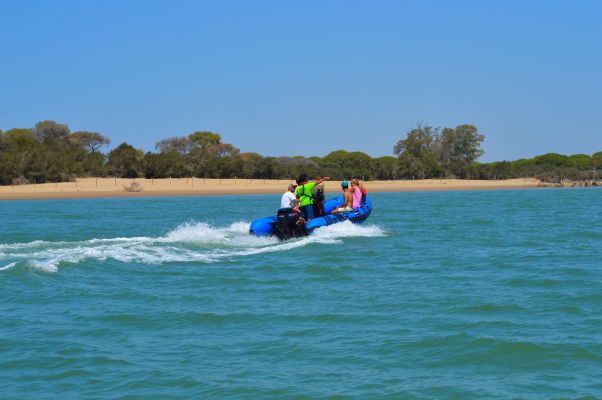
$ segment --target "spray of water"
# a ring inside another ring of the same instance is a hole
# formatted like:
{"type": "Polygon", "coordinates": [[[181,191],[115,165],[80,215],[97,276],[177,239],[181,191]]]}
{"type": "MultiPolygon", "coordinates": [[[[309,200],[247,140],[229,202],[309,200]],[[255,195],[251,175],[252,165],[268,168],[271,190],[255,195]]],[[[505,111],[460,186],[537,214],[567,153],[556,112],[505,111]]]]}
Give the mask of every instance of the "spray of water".
{"type": "Polygon", "coordinates": [[[103,261],[110,259],[126,263],[158,264],[176,262],[210,263],[229,258],[244,257],[264,253],[284,251],[305,246],[311,243],[331,244],[340,242],[347,237],[367,237],[384,236],[383,229],[373,225],[356,225],[346,222],[318,229],[309,237],[281,242],[272,237],[256,237],[248,234],[248,222],[238,222],[226,227],[214,227],[204,223],[185,223],[161,237],[124,237],[101,239],[96,238],[82,241],[61,241],[57,242],[41,241],[34,241],[26,243],[0,244],[0,272],[22,265],[48,272],[56,272],[61,263],[70,263],[75,264],[88,259],[103,261]]]}

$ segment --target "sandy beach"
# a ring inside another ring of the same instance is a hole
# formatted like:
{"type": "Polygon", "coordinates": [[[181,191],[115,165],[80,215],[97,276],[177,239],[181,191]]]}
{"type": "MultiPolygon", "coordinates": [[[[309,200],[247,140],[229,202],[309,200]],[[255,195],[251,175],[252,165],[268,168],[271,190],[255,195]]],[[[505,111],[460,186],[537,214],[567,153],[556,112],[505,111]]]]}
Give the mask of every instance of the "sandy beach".
{"type": "MultiPolygon", "coordinates": [[[[0,186],[0,200],[29,199],[82,198],[162,196],[248,194],[275,194],[284,192],[290,180],[236,179],[214,179],[192,178],[164,179],[131,179],[109,178],[80,178],[73,182],[50,183],[13,186],[0,186]],[[133,184],[138,185],[140,191],[135,192],[127,191],[133,184]]],[[[539,182],[534,179],[520,179],[489,181],[477,180],[433,179],[426,180],[369,181],[364,183],[369,192],[424,191],[453,190],[476,190],[499,189],[532,188],[537,186],[539,182]]],[[[325,182],[327,193],[340,192],[339,181],[325,182]]]]}

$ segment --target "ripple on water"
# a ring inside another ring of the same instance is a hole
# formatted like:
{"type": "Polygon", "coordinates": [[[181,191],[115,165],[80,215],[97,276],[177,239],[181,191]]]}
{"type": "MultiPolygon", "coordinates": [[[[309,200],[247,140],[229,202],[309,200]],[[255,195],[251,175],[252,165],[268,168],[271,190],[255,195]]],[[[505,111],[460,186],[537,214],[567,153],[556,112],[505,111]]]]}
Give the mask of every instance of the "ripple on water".
{"type": "Polygon", "coordinates": [[[340,225],[312,237],[286,242],[247,235],[249,216],[271,213],[271,196],[101,200],[3,203],[0,220],[9,220],[10,232],[0,229],[0,375],[6,384],[0,391],[5,398],[358,398],[594,398],[602,397],[599,368],[602,363],[602,297],[600,293],[602,248],[602,204],[590,201],[595,191],[525,191],[374,194],[369,226],[340,225]],[[56,219],[71,212],[77,218],[56,219]]]}

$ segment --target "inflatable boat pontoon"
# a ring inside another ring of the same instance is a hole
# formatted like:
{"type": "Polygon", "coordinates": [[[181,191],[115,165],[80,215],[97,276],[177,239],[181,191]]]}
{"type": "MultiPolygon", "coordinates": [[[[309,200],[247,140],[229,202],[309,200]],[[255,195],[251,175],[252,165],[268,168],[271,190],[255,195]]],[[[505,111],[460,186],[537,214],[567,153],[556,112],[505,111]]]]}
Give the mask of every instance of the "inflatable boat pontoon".
{"type": "Polygon", "coordinates": [[[277,215],[254,220],[250,226],[250,233],[257,236],[276,236],[282,240],[309,235],[316,229],[322,227],[349,220],[353,223],[360,224],[364,222],[370,215],[372,208],[369,198],[365,197],[363,202],[360,207],[355,208],[351,211],[347,212],[339,212],[331,214],[332,210],[343,205],[343,196],[339,196],[324,202],[324,215],[312,219],[305,224],[300,224],[296,223],[297,219],[291,209],[282,209],[278,211],[277,215]]]}

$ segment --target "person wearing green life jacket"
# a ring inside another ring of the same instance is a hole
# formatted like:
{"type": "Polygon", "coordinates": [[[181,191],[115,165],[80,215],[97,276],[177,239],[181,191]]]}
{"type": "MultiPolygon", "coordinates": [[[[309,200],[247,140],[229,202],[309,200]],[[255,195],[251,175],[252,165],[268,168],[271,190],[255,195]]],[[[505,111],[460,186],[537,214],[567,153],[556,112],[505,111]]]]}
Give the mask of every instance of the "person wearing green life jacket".
{"type": "Polygon", "coordinates": [[[313,190],[316,185],[319,185],[326,181],[330,180],[330,177],[318,178],[317,177],[316,181],[309,182],[306,174],[301,174],[297,180],[297,187],[295,193],[296,196],[299,201],[299,206],[302,218],[306,221],[308,221],[314,218],[314,209],[313,205],[314,203],[313,190]]]}

